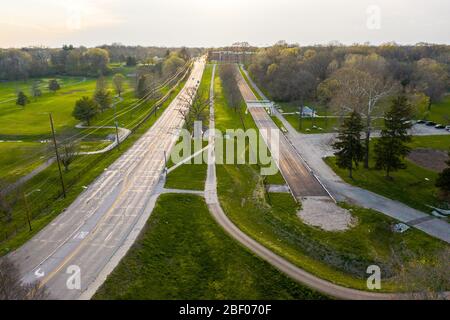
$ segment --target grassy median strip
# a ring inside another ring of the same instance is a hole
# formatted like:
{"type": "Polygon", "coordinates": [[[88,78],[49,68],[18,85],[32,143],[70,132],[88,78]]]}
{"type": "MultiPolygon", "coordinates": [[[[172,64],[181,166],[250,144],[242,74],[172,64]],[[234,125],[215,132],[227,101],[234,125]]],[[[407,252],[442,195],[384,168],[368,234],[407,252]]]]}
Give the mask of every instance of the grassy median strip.
{"type": "MultiPolygon", "coordinates": [[[[377,212],[361,208],[346,206],[358,220],[358,225],[345,232],[327,232],[304,224],[297,215],[298,205],[289,194],[265,194],[264,186],[257,166],[241,165],[218,165],[217,170],[219,199],[226,214],[241,230],[271,250],[300,267],[322,278],[344,286],[366,289],[366,267],[375,263],[383,269],[383,290],[389,291],[398,288],[397,279],[399,269],[395,265],[396,259],[408,259],[412,256],[424,263],[430,263],[437,252],[445,248],[445,244],[417,230],[409,230],[406,234],[400,235],[392,232],[391,228],[395,221],[377,212]]],[[[241,127],[238,115],[228,105],[222,93],[220,79],[216,78],[215,105],[217,127],[221,129],[241,127]]],[[[246,127],[254,126],[250,115],[246,115],[246,127]]]]}
{"type": "MultiPolygon", "coordinates": [[[[206,170],[207,166],[203,160],[201,164],[195,164],[193,159],[191,159],[191,163],[182,164],[167,175],[166,186],[167,188],[196,190],[203,190],[206,177],[206,170]]],[[[204,71],[201,82],[199,86],[198,92],[203,95],[203,99],[209,99],[209,92],[212,74],[212,64],[207,64],[204,71]]],[[[168,166],[169,168],[175,165],[169,158],[168,161],[168,166]]],[[[206,141],[202,141],[203,147],[206,147],[207,143],[206,141]]],[[[192,154],[194,151],[194,143],[192,140],[192,154]]],[[[203,157],[200,154],[196,159],[203,157]]],[[[180,137],[178,144],[182,141],[180,137]]],[[[207,124],[207,120],[203,124],[207,124]]]]}
{"type": "Polygon", "coordinates": [[[262,299],[321,299],[323,296],[297,284],[265,262],[256,257],[227,236],[212,218],[203,199],[193,195],[184,195],[166,194],[161,196],[144,230],[129,252],[95,295],[94,299],[262,299]]]}

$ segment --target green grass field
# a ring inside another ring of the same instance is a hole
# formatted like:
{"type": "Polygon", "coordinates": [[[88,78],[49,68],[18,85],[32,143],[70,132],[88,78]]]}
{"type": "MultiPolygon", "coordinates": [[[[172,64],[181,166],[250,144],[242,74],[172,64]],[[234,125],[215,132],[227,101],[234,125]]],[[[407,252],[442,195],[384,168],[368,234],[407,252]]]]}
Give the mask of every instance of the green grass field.
{"type": "MultiPolygon", "coordinates": [[[[65,86],[63,80],[61,89],[54,93],[48,92],[48,89],[43,89],[43,95],[36,99],[30,98],[30,102],[25,107],[17,106],[15,100],[6,102],[0,104],[0,135],[3,139],[6,136],[47,136],[50,134],[50,128],[48,116],[50,112],[53,114],[56,130],[61,130],[69,127],[73,127],[78,121],[71,116],[76,101],[83,95],[92,96],[95,89],[96,80],[92,79],[88,79],[84,82],[81,78],[78,82],[65,86]]],[[[23,90],[29,95],[28,90],[23,90]]],[[[10,91],[14,91],[12,87],[10,91]]]]}
{"type": "Polygon", "coordinates": [[[413,149],[422,148],[426,148],[439,150],[443,150],[445,151],[450,150],[450,135],[435,135],[433,136],[419,136],[413,137],[413,138],[412,142],[408,145],[413,149]]]}
{"type": "MultiPolygon", "coordinates": [[[[423,168],[416,165],[411,162],[407,161],[407,168],[391,174],[394,180],[386,180],[384,171],[380,171],[373,169],[374,163],[372,158],[369,171],[361,165],[354,171],[353,180],[348,177],[348,171],[341,169],[336,166],[334,157],[326,159],[327,164],[330,165],[335,172],[348,183],[352,184],[404,203],[412,207],[431,214],[431,209],[426,205],[439,206],[440,202],[437,196],[439,191],[435,186],[435,182],[437,177],[437,173],[423,168]]],[[[422,137],[414,137],[412,143],[410,144],[413,149],[418,148],[428,148],[442,150],[450,150],[450,136],[426,136],[422,137]]],[[[372,147],[376,140],[375,138],[372,143],[372,147]]]]}
{"type": "Polygon", "coordinates": [[[441,102],[431,105],[431,111],[425,110],[427,111],[423,111],[421,117],[424,119],[430,120],[440,124],[446,125],[450,125],[450,96],[446,96],[441,102]]]}
{"type": "Polygon", "coordinates": [[[22,176],[27,174],[44,162],[44,156],[47,152],[47,145],[39,142],[0,142],[0,180],[3,180],[7,182],[13,182],[22,176]],[[36,154],[41,156],[35,156],[36,154]]]}
{"type": "Polygon", "coordinates": [[[265,262],[256,257],[231,239],[216,223],[211,216],[203,199],[197,196],[167,194],[161,196],[146,226],[138,240],[96,294],[93,299],[247,299],[321,299],[326,298],[294,282],[265,262]]]}
{"type": "Polygon", "coordinates": [[[301,127],[300,129],[299,116],[297,115],[287,114],[289,115],[283,115],[288,122],[299,132],[306,134],[323,133],[332,132],[336,132],[339,127],[339,118],[303,118],[302,121],[301,127]]]}
{"type": "MultiPolygon", "coordinates": [[[[383,289],[387,291],[398,289],[397,278],[399,270],[394,267],[397,258],[407,259],[410,253],[423,263],[431,263],[435,253],[445,248],[444,244],[417,230],[409,230],[407,234],[400,235],[392,232],[391,227],[395,221],[375,211],[347,206],[359,222],[357,226],[345,232],[327,232],[305,225],[296,214],[299,206],[289,194],[266,194],[257,166],[241,165],[219,165],[217,169],[219,198],[222,206],[229,217],[240,229],[259,242],[298,266],[325,279],[344,286],[366,289],[366,269],[368,265],[377,264],[384,270],[383,289]]],[[[217,128],[240,128],[239,118],[227,104],[220,87],[220,80],[216,79],[215,103],[217,128]]],[[[246,127],[253,127],[251,117],[246,117],[246,127]]]]}
{"type": "MultiPolygon", "coordinates": [[[[67,198],[61,197],[61,188],[59,180],[58,171],[56,163],[31,179],[20,188],[25,194],[33,192],[27,199],[30,205],[31,211],[33,231],[29,232],[27,227],[26,220],[25,207],[22,200],[14,206],[13,217],[12,222],[1,221],[0,226],[0,255],[3,255],[12,250],[18,247],[25,242],[54,219],[57,215],[70,205],[83,190],[88,185],[136,141],[140,137],[149,129],[158,118],[152,116],[141,126],[134,131],[121,145],[120,151],[115,149],[103,154],[78,156],[75,161],[71,164],[69,172],[64,172],[63,174],[67,190],[67,198]],[[39,192],[33,191],[42,190],[39,192]]],[[[162,104],[158,113],[158,117],[165,110],[172,100],[179,92],[184,85],[185,81],[182,81],[171,93],[167,101],[162,104]]],[[[13,193],[10,197],[15,197],[17,193],[13,193]]]]}

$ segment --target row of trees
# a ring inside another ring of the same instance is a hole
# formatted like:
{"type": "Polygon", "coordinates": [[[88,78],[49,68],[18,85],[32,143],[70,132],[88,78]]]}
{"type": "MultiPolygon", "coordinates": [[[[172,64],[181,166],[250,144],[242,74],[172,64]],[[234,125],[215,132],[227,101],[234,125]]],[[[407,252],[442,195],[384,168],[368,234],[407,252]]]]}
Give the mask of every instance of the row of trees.
{"type": "MultiPolygon", "coordinates": [[[[374,147],[375,157],[375,168],[379,170],[385,170],[387,178],[391,179],[390,173],[407,167],[404,158],[409,154],[410,150],[407,143],[411,141],[411,137],[408,132],[412,125],[409,120],[412,112],[412,107],[405,96],[398,96],[392,103],[389,109],[385,114],[384,118],[385,124],[384,128],[381,132],[381,136],[376,142],[374,147]]],[[[353,178],[352,173],[354,166],[358,167],[359,163],[364,160],[366,150],[366,146],[361,137],[361,133],[364,128],[363,119],[358,111],[353,110],[343,123],[336,141],[333,146],[337,150],[336,154],[336,164],[341,168],[348,169],[350,178],[353,178]]]]}
{"type": "MultiPolygon", "coordinates": [[[[110,73],[109,61],[125,63],[129,66],[135,66],[140,62],[144,64],[154,64],[155,60],[166,59],[173,54],[186,61],[192,56],[200,54],[200,49],[190,49],[184,48],[178,49],[174,49],[151,47],[130,47],[117,44],[95,48],[78,47],[78,49],[71,45],[66,45],[59,49],[45,48],[38,47],[18,49],[0,49],[0,80],[25,80],[29,78],[48,76],[54,75],[95,76],[104,75],[110,73]]],[[[167,65],[169,69],[173,66],[167,65]]],[[[177,63],[172,60],[171,63],[177,63]]]]}
{"type": "Polygon", "coordinates": [[[407,96],[412,106],[411,116],[421,116],[432,108],[432,104],[441,100],[449,88],[450,54],[450,46],[430,46],[426,45],[409,47],[404,47],[391,44],[378,47],[364,46],[354,46],[348,47],[340,46],[312,47],[302,48],[281,43],[272,47],[260,50],[248,67],[254,79],[267,89],[272,98],[283,101],[297,101],[301,105],[307,101],[316,101],[325,111],[343,117],[354,111],[360,114],[364,120],[365,141],[364,152],[364,166],[368,169],[370,156],[370,139],[375,119],[383,116],[388,105],[386,101],[392,97],[401,94],[407,96]]]}
{"type": "MultiPolygon", "coordinates": [[[[41,88],[40,81],[34,81],[32,84],[30,91],[31,96],[36,99],[41,96],[42,96],[42,92],[41,88]]],[[[30,100],[26,94],[22,91],[17,92],[17,97],[16,104],[21,106],[23,107],[27,104],[28,104],[30,100]]],[[[50,79],[48,85],[48,90],[51,92],[55,92],[61,88],[60,84],[59,83],[56,79],[50,79]]]]}
{"type": "MultiPolygon", "coordinates": [[[[373,46],[353,46],[347,47],[338,45],[307,47],[302,47],[281,42],[272,47],[261,49],[254,57],[249,69],[254,79],[265,87],[274,100],[289,101],[318,98],[317,93],[318,86],[341,68],[353,68],[362,71],[376,71],[373,75],[388,80],[395,81],[405,89],[417,90],[425,93],[430,99],[430,104],[440,100],[448,87],[448,77],[450,69],[450,46],[436,45],[399,46],[395,44],[388,44],[377,47],[373,46]]],[[[334,78],[339,78],[336,74],[334,78]]]]}
{"type": "MultiPolygon", "coordinates": [[[[102,76],[98,78],[96,88],[93,97],[84,96],[80,99],[76,101],[74,110],[72,114],[76,119],[87,123],[88,127],[92,119],[99,113],[103,112],[111,106],[112,100],[112,96],[111,92],[108,88],[106,79],[102,76]]],[[[123,91],[123,87],[124,75],[115,75],[113,79],[113,84],[117,92],[119,96],[123,91]]]]}
{"type": "Polygon", "coordinates": [[[202,48],[176,48],[158,47],[128,46],[118,43],[112,43],[114,44],[100,46],[100,48],[108,51],[112,62],[125,62],[129,60],[139,61],[144,63],[150,59],[155,57],[164,58],[168,56],[172,52],[182,51],[186,52],[190,56],[197,56],[202,52],[202,48]]]}
{"type": "Polygon", "coordinates": [[[142,66],[137,69],[136,76],[135,93],[136,97],[141,98],[145,97],[149,92],[153,92],[157,85],[162,79],[166,79],[172,76],[183,67],[190,58],[188,51],[183,49],[179,51],[168,52],[165,58],[153,64],[142,66]]]}
{"type": "MultiPolygon", "coordinates": [[[[381,133],[381,137],[377,139],[374,148],[374,153],[375,169],[380,170],[384,170],[388,179],[392,179],[390,174],[395,171],[406,168],[405,157],[410,153],[411,149],[407,144],[411,141],[411,137],[408,132],[412,125],[410,120],[412,113],[412,107],[405,96],[398,96],[392,103],[390,107],[384,116],[385,125],[381,133]]],[[[353,109],[348,118],[345,119],[341,127],[336,141],[332,146],[337,150],[336,154],[336,163],[338,167],[348,170],[350,178],[353,178],[352,172],[354,167],[358,167],[359,163],[364,160],[365,150],[366,146],[361,137],[361,133],[364,128],[363,120],[359,112],[353,109]]],[[[436,181],[436,185],[441,191],[443,199],[450,199],[450,159],[446,163],[448,167],[443,170],[438,176],[436,181]]]]}
{"type": "Polygon", "coordinates": [[[234,110],[234,112],[238,113],[240,117],[241,123],[245,131],[245,123],[243,119],[242,109],[243,103],[243,98],[237,83],[237,72],[239,72],[235,64],[220,64],[219,67],[219,75],[224,92],[225,98],[227,99],[228,103],[234,110]]]}
{"type": "Polygon", "coordinates": [[[31,77],[39,77],[60,74],[80,76],[97,76],[100,74],[105,74],[109,72],[109,55],[108,51],[98,48],[94,48],[88,49],[83,47],[75,48],[72,46],[65,46],[61,49],[34,48],[28,49],[8,49],[4,50],[0,49],[0,79],[7,80],[25,80],[31,77]]]}

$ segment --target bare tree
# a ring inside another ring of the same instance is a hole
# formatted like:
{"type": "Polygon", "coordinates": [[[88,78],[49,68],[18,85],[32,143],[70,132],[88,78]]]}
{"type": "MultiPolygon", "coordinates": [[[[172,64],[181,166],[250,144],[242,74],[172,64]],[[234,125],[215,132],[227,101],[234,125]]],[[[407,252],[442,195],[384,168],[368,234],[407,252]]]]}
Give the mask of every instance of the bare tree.
{"type": "Polygon", "coordinates": [[[383,110],[379,107],[379,102],[394,92],[394,83],[388,79],[376,74],[353,68],[346,67],[340,69],[333,74],[333,79],[338,81],[338,87],[334,97],[334,105],[340,109],[340,113],[348,112],[352,110],[356,110],[362,114],[366,121],[365,134],[365,153],[364,166],[368,169],[369,163],[369,149],[372,130],[372,124],[376,114],[383,115],[383,110]]]}
{"type": "Polygon", "coordinates": [[[126,79],[125,76],[119,73],[113,76],[112,81],[114,87],[119,98],[124,90],[124,83],[126,79]]]}
{"type": "MultiPolygon", "coordinates": [[[[69,171],[71,165],[77,157],[79,149],[79,141],[72,138],[73,133],[69,129],[58,134],[57,141],[58,149],[61,163],[64,167],[66,173],[69,171]]],[[[52,146],[49,145],[48,148],[54,151],[52,146]]]]}
{"type": "Polygon", "coordinates": [[[63,165],[66,172],[68,173],[70,164],[74,161],[78,153],[78,144],[74,141],[67,140],[65,141],[61,141],[59,145],[61,149],[60,158],[61,162],[63,165]]]}
{"type": "Polygon", "coordinates": [[[45,286],[41,286],[39,282],[35,282],[30,284],[25,284],[21,282],[19,270],[18,270],[17,266],[6,257],[2,257],[4,258],[0,258],[0,300],[43,300],[49,297],[49,294],[45,286]]]}
{"type": "Polygon", "coordinates": [[[181,97],[182,103],[182,107],[178,110],[181,115],[185,121],[185,125],[188,130],[192,130],[195,121],[204,121],[207,117],[207,113],[206,111],[209,105],[209,95],[203,90],[198,90],[195,88],[191,87],[187,89],[185,94],[181,97]]]}

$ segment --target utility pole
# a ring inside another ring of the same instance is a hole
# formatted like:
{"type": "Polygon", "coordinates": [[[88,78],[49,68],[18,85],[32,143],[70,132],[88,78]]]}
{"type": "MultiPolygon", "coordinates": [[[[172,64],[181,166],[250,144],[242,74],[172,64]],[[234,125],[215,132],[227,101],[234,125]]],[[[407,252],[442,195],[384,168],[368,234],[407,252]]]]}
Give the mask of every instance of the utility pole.
{"type": "MultiPolygon", "coordinates": [[[[117,149],[120,150],[120,144],[118,128],[118,123],[116,115],[116,106],[118,102],[115,102],[114,105],[114,118],[116,134],[117,145],[117,149]]],[[[120,96],[119,94],[119,98],[120,100],[120,96]]]]}
{"type": "Polygon", "coordinates": [[[299,130],[302,130],[302,126],[303,110],[303,103],[301,103],[301,106],[299,108],[299,130]]]}
{"type": "Polygon", "coordinates": [[[311,122],[312,120],[312,127],[316,126],[315,125],[315,119],[314,114],[315,116],[315,112],[314,108],[311,108],[312,112],[311,116],[312,118],[311,122]]]}
{"type": "Polygon", "coordinates": [[[55,150],[56,157],[58,166],[61,183],[63,194],[64,198],[66,198],[66,192],[63,177],[60,162],[59,152],[58,151],[57,144],[54,127],[52,116],[52,115],[53,114],[49,113],[50,122],[51,126],[53,139],[55,150]]]}
{"type": "Polygon", "coordinates": [[[117,147],[119,151],[120,149],[120,142],[119,138],[118,123],[116,119],[115,123],[116,135],[117,143],[117,147]]]}
{"type": "Polygon", "coordinates": [[[167,167],[167,160],[166,151],[164,151],[164,159],[165,167],[164,165],[165,169],[164,170],[167,175],[168,168],[167,167]]]}
{"type": "Polygon", "coordinates": [[[22,194],[24,201],[26,211],[26,215],[29,228],[30,233],[32,231],[31,220],[30,214],[30,210],[28,202],[27,197],[23,191],[22,190],[22,194]]]}

